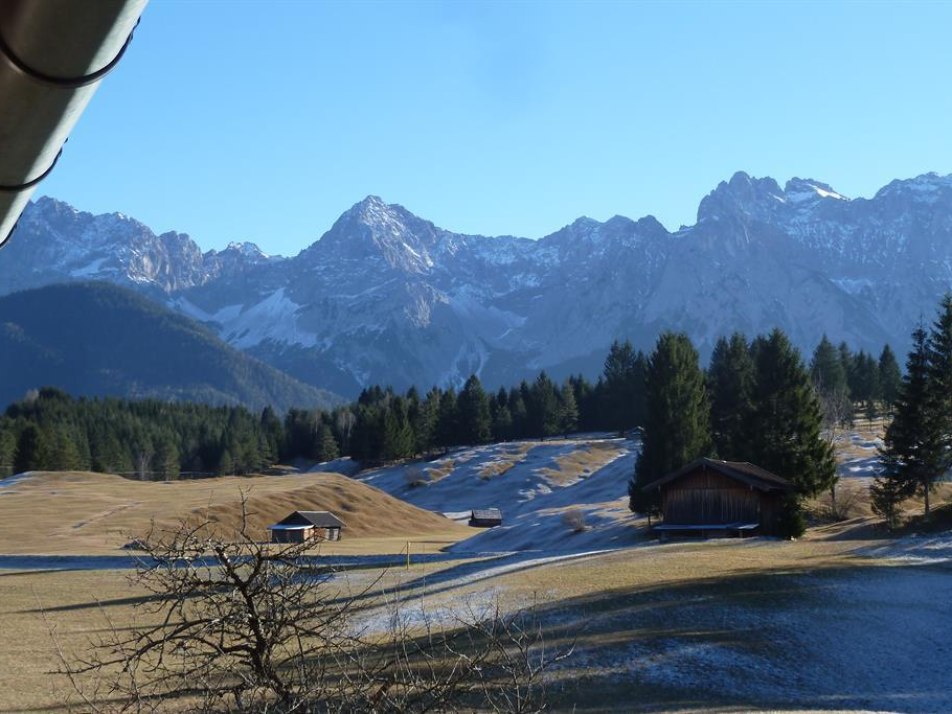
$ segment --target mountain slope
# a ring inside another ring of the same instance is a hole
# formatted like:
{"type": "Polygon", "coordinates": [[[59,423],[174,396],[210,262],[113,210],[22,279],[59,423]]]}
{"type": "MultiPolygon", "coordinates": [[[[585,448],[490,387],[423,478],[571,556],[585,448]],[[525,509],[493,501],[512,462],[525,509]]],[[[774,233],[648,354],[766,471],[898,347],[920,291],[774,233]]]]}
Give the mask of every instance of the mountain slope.
{"type": "Polygon", "coordinates": [[[647,350],[662,329],[686,330],[705,356],[719,336],[739,329],[750,335],[781,327],[803,351],[811,351],[822,335],[876,352],[888,341],[901,353],[917,320],[931,315],[940,296],[952,286],[952,177],[931,174],[891,183],[868,199],[849,199],[819,180],[793,178],[784,185],[738,172],[701,200],[696,224],[671,233],[650,215],[637,221],[618,216],[603,222],[584,217],[540,240],[458,234],[438,227],[401,207],[370,196],[347,210],[319,240],[293,258],[268,257],[250,243],[202,253],[189,237],[174,232],[157,236],[140,223],[119,214],[93,217],[49,198],[30,206],[11,247],[0,254],[0,290],[95,277],[131,286],[212,327],[222,339],[301,380],[351,396],[370,383],[388,383],[398,387],[459,384],[473,371],[491,386],[532,376],[541,368],[560,378],[570,371],[598,372],[611,340],[628,338],[647,350]]]}
{"type": "Polygon", "coordinates": [[[23,291],[0,299],[0,405],[22,397],[27,390],[46,385],[57,386],[73,394],[165,398],[227,404],[243,404],[256,410],[270,404],[282,410],[292,406],[327,406],[335,400],[334,396],[297,381],[225,344],[207,328],[165,308],[131,290],[103,283],[76,283],[23,291]]]}

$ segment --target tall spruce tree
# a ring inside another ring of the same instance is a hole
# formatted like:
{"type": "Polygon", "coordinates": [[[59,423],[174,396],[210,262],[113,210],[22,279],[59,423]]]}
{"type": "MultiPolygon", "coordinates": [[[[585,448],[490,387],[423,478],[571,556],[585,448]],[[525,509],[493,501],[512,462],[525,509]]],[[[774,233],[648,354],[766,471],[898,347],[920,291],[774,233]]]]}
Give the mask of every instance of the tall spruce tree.
{"type": "MultiPolygon", "coordinates": [[[[819,398],[823,416],[823,426],[832,443],[839,427],[852,422],[852,404],[842,352],[834,347],[825,334],[814,351],[810,366],[810,374],[819,398]]],[[[852,363],[852,357],[847,351],[847,361],[852,363]]]]}
{"type": "Polygon", "coordinates": [[[811,361],[810,368],[811,375],[818,391],[822,394],[848,393],[847,375],[845,370],[841,353],[828,339],[825,333],[814,351],[811,361]]]}
{"type": "Polygon", "coordinates": [[[570,381],[566,380],[563,384],[559,394],[559,431],[564,435],[574,432],[578,429],[579,417],[579,412],[574,390],[570,381]]]}
{"type": "Polygon", "coordinates": [[[616,339],[612,344],[604,364],[603,417],[605,426],[612,430],[623,431],[639,425],[644,417],[644,385],[647,362],[645,355],[640,351],[635,351],[630,341],[620,342],[616,339]]]}
{"type": "Polygon", "coordinates": [[[817,495],[820,491],[833,488],[837,479],[832,446],[821,437],[822,414],[819,402],[799,353],[782,331],[776,328],[766,337],[760,336],[753,342],[752,351],[755,368],[755,389],[749,429],[753,441],[752,460],[760,466],[791,480],[800,495],[817,495]]]}
{"type": "Polygon", "coordinates": [[[485,444],[492,438],[489,401],[478,377],[474,373],[467,380],[457,400],[458,433],[460,442],[469,445],[485,444]]]}
{"type": "Polygon", "coordinates": [[[746,336],[736,332],[729,340],[723,337],[718,340],[713,351],[708,372],[708,387],[711,404],[711,429],[715,448],[719,457],[728,460],[750,460],[751,441],[748,433],[754,386],[754,368],[746,336]]]}
{"type": "Polygon", "coordinates": [[[930,353],[929,337],[921,326],[913,332],[913,347],[906,362],[906,371],[894,409],[894,417],[886,430],[880,456],[882,471],[873,493],[878,503],[877,511],[892,522],[889,506],[910,496],[918,490],[924,494],[926,514],[929,514],[929,494],[938,475],[942,473],[943,441],[940,424],[931,411],[936,403],[932,396],[930,353]]]}
{"type": "Polygon", "coordinates": [[[657,479],[697,458],[710,455],[713,449],[710,425],[710,406],[705,384],[705,376],[699,365],[698,353],[685,333],[666,332],[659,337],[648,363],[646,389],[646,411],[642,449],[637,460],[634,477],[629,484],[629,508],[636,512],[648,512],[657,506],[657,495],[652,492],[645,493],[644,488],[657,479]]]}
{"type": "Polygon", "coordinates": [[[883,401],[889,410],[894,405],[898,397],[902,381],[902,375],[896,357],[890,346],[886,344],[881,352],[878,365],[880,388],[883,401]]]}

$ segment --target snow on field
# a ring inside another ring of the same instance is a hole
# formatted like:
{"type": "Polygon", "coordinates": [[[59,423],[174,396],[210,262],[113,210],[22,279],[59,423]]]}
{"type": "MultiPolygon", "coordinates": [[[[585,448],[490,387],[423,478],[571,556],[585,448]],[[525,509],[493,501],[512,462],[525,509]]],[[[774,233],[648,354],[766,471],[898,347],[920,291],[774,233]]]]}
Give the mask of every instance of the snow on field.
{"type": "Polygon", "coordinates": [[[633,518],[627,507],[627,484],[633,472],[638,446],[633,440],[593,436],[540,442],[513,442],[457,450],[434,462],[382,468],[357,477],[364,481],[414,505],[447,514],[456,519],[465,518],[471,509],[496,507],[502,510],[504,526],[473,532],[475,536],[453,547],[457,551],[509,551],[542,550],[561,552],[579,552],[633,545],[633,518]],[[566,511],[573,511],[579,532],[566,519],[566,511]]]}
{"type": "MultiPolygon", "coordinates": [[[[833,573],[779,574],[783,586],[761,606],[719,595],[705,598],[698,590],[667,597],[664,608],[617,612],[612,630],[648,625],[657,635],[615,644],[582,644],[564,666],[597,673],[616,685],[631,682],[705,693],[738,703],[737,710],[745,710],[744,702],[759,703],[758,710],[821,710],[916,712],[952,712],[952,693],[947,663],[952,651],[947,635],[952,629],[952,580],[946,572],[916,567],[875,567],[833,573]]],[[[592,627],[593,616],[577,617],[578,633],[592,627]]],[[[600,631],[612,623],[601,622],[600,631]]]]}
{"type": "Polygon", "coordinates": [[[889,559],[914,564],[932,565],[952,563],[952,534],[947,533],[933,536],[919,536],[915,535],[898,539],[884,541],[877,545],[862,549],[858,553],[869,557],[889,559]]]}
{"type": "Polygon", "coordinates": [[[867,435],[854,432],[844,435],[838,442],[837,446],[838,458],[837,472],[840,477],[872,478],[878,475],[880,471],[880,465],[878,451],[884,444],[881,438],[871,438],[867,435]]]}
{"type": "Polygon", "coordinates": [[[32,477],[33,473],[28,471],[1,479],[0,480],[0,489],[9,488],[32,477]]]}
{"type": "Polygon", "coordinates": [[[348,455],[331,461],[317,463],[305,470],[308,473],[336,473],[347,476],[354,476],[360,469],[360,464],[352,460],[348,455]]]}

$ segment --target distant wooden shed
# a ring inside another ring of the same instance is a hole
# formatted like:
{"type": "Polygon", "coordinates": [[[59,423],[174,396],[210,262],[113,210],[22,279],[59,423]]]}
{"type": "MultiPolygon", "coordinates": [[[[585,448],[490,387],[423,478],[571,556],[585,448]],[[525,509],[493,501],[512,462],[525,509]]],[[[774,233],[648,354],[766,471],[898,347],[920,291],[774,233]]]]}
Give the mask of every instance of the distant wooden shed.
{"type": "Polygon", "coordinates": [[[489,508],[487,509],[473,509],[469,521],[469,525],[473,527],[494,527],[502,524],[502,514],[499,508],[489,508]]]}
{"type": "Polygon", "coordinates": [[[732,462],[701,458],[649,484],[644,490],[660,490],[662,523],[652,528],[660,534],[734,535],[741,536],[757,533],[776,534],[784,496],[794,489],[788,480],[748,462],[732,462]]]}
{"type": "Polygon", "coordinates": [[[344,523],[333,513],[326,511],[295,511],[277,523],[267,527],[271,534],[271,543],[298,543],[316,539],[320,540],[335,541],[340,540],[344,523]]]}

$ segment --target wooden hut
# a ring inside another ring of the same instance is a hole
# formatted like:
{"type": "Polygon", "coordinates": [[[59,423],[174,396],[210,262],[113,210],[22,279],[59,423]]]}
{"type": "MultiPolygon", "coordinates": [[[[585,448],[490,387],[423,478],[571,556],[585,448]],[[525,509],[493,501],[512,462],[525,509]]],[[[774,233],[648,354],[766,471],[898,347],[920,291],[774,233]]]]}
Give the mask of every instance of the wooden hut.
{"type": "Polygon", "coordinates": [[[320,540],[335,541],[340,540],[344,523],[335,515],[327,511],[295,511],[277,523],[267,527],[271,534],[271,543],[298,543],[310,540],[320,540]]]}
{"type": "Polygon", "coordinates": [[[659,479],[645,487],[646,491],[659,489],[663,522],[652,529],[660,534],[695,534],[704,537],[716,535],[729,535],[742,536],[757,533],[776,534],[784,496],[793,490],[792,484],[785,479],[748,462],[732,462],[701,458],[659,479]]]}
{"type": "Polygon", "coordinates": [[[502,525],[502,514],[499,508],[490,508],[486,509],[473,509],[468,524],[473,527],[493,527],[502,525]]]}

